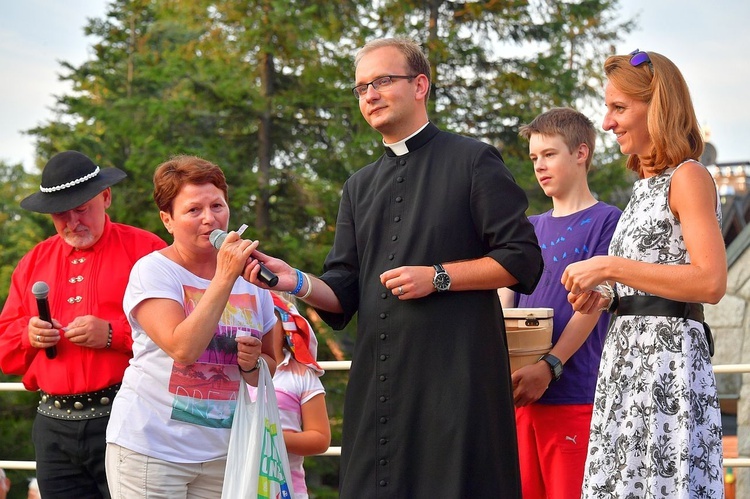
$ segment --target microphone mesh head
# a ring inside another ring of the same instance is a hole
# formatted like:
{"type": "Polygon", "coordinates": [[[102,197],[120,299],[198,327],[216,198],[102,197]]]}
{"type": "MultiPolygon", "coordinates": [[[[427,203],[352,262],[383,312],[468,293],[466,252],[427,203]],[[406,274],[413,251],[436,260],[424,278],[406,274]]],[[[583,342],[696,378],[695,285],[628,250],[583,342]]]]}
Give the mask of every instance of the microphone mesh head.
{"type": "Polygon", "coordinates": [[[209,236],[209,240],[212,245],[217,249],[219,249],[223,243],[227,235],[227,233],[220,229],[215,229],[209,236]]]}
{"type": "Polygon", "coordinates": [[[37,281],[32,287],[32,292],[36,299],[43,299],[48,297],[49,291],[49,287],[47,283],[43,281],[37,281]]]}

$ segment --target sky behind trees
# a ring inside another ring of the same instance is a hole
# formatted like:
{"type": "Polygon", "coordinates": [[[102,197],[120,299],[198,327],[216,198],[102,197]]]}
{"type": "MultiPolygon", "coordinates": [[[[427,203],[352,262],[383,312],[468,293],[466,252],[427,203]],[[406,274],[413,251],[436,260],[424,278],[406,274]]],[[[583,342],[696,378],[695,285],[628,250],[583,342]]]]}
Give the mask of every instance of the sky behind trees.
{"type": "MultiPolygon", "coordinates": [[[[750,160],[750,102],[743,88],[750,79],[750,67],[746,62],[746,48],[750,43],[750,34],[742,24],[750,17],[750,2],[735,0],[713,3],[697,0],[624,0],[620,11],[625,19],[639,14],[637,26],[616,48],[618,53],[626,53],[636,49],[657,51],[672,59],[684,73],[696,104],[699,122],[711,131],[710,139],[717,149],[719,162],[750,160]]],[[[54,96],[67,92],[68,86],[58,81],[59,61],[66,61],[76,66],[88,58],[93,38],[84,38],[83,29],[87,18],[103,16],[107,2],[103,0],[25,0],[25,2],[4,2],[0,19],[0,67],[3,71],[0,86],[0,161],[21,162],[28,171],[33,168],[33,138],[20,133],[52,118],[50,108],[54,103],[54,96]]],[[[600,123],[601,115],[591,115],[592,119],[600,123]]]]}

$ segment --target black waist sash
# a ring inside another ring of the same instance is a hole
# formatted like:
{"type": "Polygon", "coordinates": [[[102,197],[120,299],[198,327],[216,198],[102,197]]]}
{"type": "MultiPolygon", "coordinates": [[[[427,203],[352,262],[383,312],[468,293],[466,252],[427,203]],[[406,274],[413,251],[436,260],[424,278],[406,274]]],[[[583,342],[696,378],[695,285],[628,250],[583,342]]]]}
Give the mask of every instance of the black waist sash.
{"type": "Polygon", "coordinates": [[[713,356],[714,352],[714,344],[712,334],[710,329],[704,318],[703,305],[699,303],[680,302],[656,296],[621,296],[618,300],[617,310],[613,313],[617,315],[665,316],[694,320],[703,324],[705,331],[710,355],[713,356]]]}

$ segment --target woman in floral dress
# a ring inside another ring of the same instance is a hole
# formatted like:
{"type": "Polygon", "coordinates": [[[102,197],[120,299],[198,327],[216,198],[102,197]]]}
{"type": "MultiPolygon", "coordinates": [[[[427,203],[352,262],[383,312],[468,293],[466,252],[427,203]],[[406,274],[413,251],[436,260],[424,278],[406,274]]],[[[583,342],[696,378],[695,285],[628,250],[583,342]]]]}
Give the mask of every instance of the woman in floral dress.
{"type": "Polygon", "coordinates": [[[574,309],[585,313],[608,307],[615,315],[606,339],[599,371],[583,490],[583,498],[723,498],[722,435],[719,404],[700,303],[717,303],[725,293],[727,274],[725,250],[720,228],[721,212],[716,187],[708,171],[697,161],[704,147],[686,83],[673,62],[658,53],[636,51],[626,56],[612,56],[604,63],[608,81],[605,92],[606,114],[602,127],[615,133],[622,153],[629,155],[627,167],[639,174],[631,199],[622,215],[611,242],[609,254],[569,265],[562,277],[574,309]],[[612,299],[596,287],[605,282],[615,283],[616,298],[612,299]],[[691,312],[679,317],[668,311],[675,305],[691,312]]]}

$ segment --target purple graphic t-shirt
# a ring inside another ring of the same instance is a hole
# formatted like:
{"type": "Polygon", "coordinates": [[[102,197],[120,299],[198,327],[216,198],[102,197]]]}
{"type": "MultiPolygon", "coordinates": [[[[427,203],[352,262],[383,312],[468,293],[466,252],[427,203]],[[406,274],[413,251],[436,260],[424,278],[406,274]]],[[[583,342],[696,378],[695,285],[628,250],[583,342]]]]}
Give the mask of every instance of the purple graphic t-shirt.
{"type": "MultiPolygon", "coordinates": [[[[517,308],[552,308],[554,312],[552,343],[556,343],[574,312],[567,298],[567,292],[561,283],[561,277],[568,264],[600,255],[606,255],[611,238],[621,213],[619,208],[599,202],[591,207],[565,217],[552,217],[552,211],[529,217],[535,229],[544,260],[544,272],[534,292],[530,295],[516,295],[517,308]]],[[[552,383],[538,402],[550,404],[592,404],[593,400],[598,368],[610,315],[605,313],[580,349],[565,363],[563,375],[559,381],[552,383]]]]}

